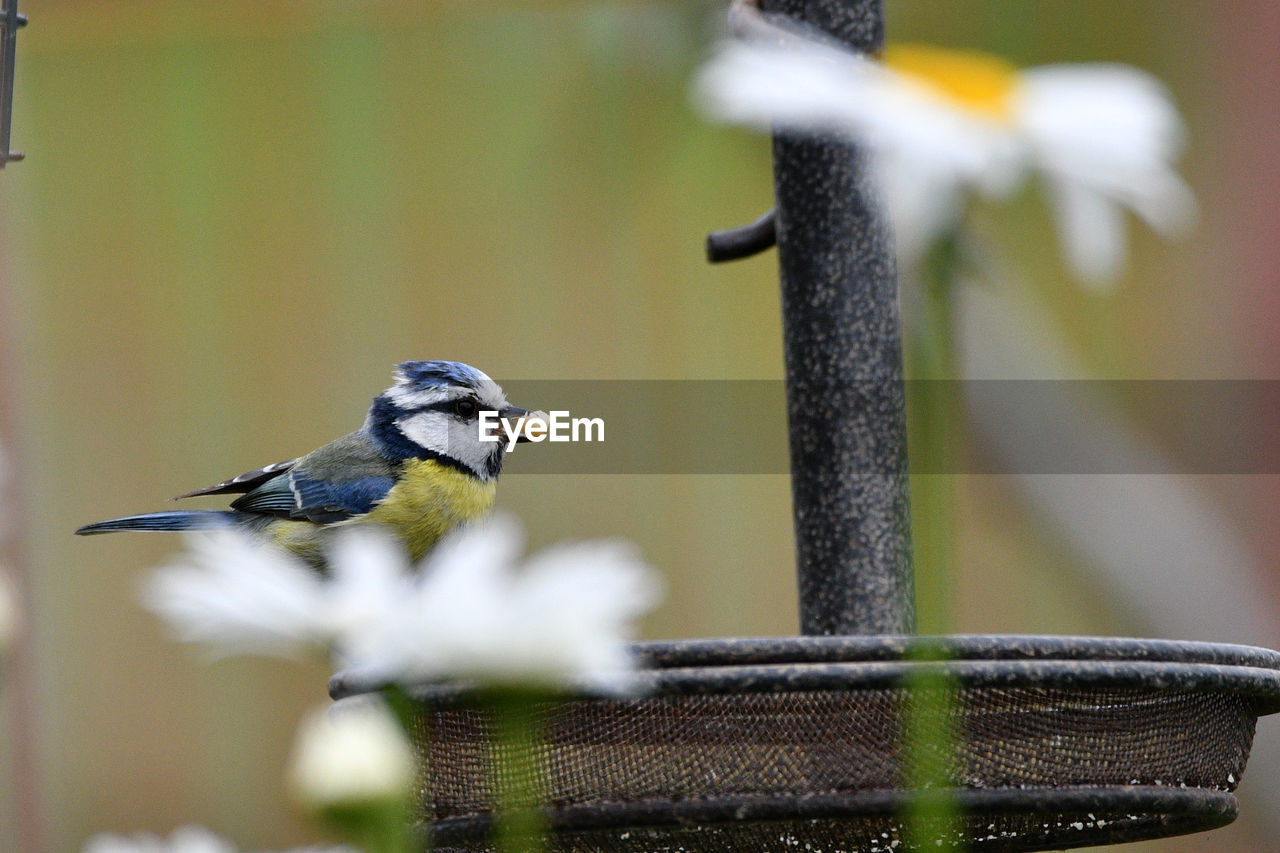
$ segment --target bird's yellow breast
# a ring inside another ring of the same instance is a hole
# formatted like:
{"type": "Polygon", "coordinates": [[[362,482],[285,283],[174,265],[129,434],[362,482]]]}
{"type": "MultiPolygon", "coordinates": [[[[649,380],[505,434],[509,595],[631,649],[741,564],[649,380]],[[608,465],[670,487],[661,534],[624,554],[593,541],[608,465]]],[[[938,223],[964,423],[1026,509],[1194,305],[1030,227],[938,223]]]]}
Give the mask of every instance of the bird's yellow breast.
{"type": "Polygon", "coordinates": [[[491,509],[495,499],[496,481],[487,482],[436,461],[411,459],[406,461],[397,482],[382,500],[367,514],[322,527],[311,522],[278,519],[270,523],[264,532],[278,544],[298,554],[315,565],[321,566],[329,532],[346,525],[370,522],[389,526],[405,543],[414,561],[419,560],[448,532],[458,526],[481,517],[491,509]]]}
{"type": "Polygon", "coordinates": [[[411,460],[405,461],[402,476],[384,499],[377,504],[371,512],[358,520],[385,524],[394,529],[407,545],[414,560],[418,560],[445,534],[461,524],[474,520],[488,512],[494,504],[496,489],[495,480],[485,481],[433,460],[411,460]]]}

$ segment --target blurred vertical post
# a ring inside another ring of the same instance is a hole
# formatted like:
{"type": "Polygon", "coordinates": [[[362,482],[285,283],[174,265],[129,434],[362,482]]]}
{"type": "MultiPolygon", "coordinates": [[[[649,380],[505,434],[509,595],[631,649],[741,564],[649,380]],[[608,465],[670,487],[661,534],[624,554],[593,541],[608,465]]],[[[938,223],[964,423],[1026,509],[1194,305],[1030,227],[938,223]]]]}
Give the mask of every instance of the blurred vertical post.
{"type": "MultiPolygon", "coordinates": [[[[22,629],[7,653],[4,676],[6,711],[10,721],[8,747],[13,778],[21,782],[15,786],[16,847],[22,851],[46,850],[47,838],[37,734],[38,694],[34,653],[30,639],[22,629]]],[[[0,263],[0,443],[10,455],[6,463],[7,482],[0,482],[0,501],[7,517],[7,536],[0,536],[0,561],[7,571],[14,597],[23,619],[29,619],[31,598],[27,573],[29,565],[25,548],[26,520],[23,508],[26,493],[21,489],[22,467],[16,452],[11,452],[19,440],[19,402],[12,285],[5,275],[7,264],[0,263]]],[[[27,22],[18,12],[18,0],[0,0],[0,169],[9,161],[21,160],[23,155],[9,150],[12,117],[17,31],[27,22]]],[[[7,251],[6,235],[0,232],[0,258],[7,251]]]]}
{"type": "Polygon", "coordinates": [[[25,18],[18,14],[18,0],[0,0],[0,169],[10,160],[21,160],[23,155],[9,150],[12,117],[13,95],[16,60],[16,40],[17,30],[26,23],[25,18]]]}
{"type": "MultiPolygon", "coordinates": [[[[911,568],[902,351],[895,268],[889,236],[875,205],[865,154],[843,140],[776,132],[773,143],[792,482],[802,633],[815,635],[909,633],[915,624],[911,568]]],[[[876,51],[882,46],[884,32],[882,0],[762,0],[762,10],[817,27],[859,51],[876,51]]]]}

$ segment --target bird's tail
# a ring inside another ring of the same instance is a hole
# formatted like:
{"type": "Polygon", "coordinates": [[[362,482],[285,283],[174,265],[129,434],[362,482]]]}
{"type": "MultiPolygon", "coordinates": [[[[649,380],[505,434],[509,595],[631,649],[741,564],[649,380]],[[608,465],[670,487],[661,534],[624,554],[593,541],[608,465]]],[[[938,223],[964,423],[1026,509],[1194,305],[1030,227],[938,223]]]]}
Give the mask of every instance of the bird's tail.
{"type": "Polygon", "coordinates": [[[227,525],[233,521],[234,513],[229,511],[207,510],[178,510],[156,512],[129,516],[97,522],[83,526],[74,532],[78,535],[91,535],[126,530],[153,531],[177,531],[215,528],[227,525]]]}

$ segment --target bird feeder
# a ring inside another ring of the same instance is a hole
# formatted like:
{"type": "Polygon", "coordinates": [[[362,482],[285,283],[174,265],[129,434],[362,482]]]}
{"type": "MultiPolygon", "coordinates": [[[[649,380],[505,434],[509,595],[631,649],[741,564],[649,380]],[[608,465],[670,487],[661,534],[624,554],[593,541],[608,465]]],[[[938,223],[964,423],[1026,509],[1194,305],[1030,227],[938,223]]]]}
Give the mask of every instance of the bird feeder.
{"type": "MultiPolygon", "coordinates": [[[[581,697],[544,704],[536,713],[544,737],[531,762],[496,750],[496,721],[461,687],[437,684],[417,691],[416,741],[420,759],[418,818],[437,850],[490,850],[496,763],[530,767],[544,800],[549,849],[573,851],[884,851],[908,849],[928,837],[928,847],[1000,851],[1063,849],[1197,832],[1227,824],[1237,815],[1236,786],[1242,777],[1258,717],[1280,710],[1280,653],[1242,646],[1138,639],[1035,636],[915,637],[908,517],[905,412],[896,283],[890,243],[873,208],[864,157],[846,141],[774,135],[776,220],[744,229],[747,245],[776,238],[780,260],[793,497],[803,637],[637,643],[644,695],[629,699],[581,697]],[[933,782],[917,785],[924,764],[935,769],[933,782]]],[[[873,51],[883,43],[883,20],[879,0],[771,0],[763,9],[806,23],[858,50],[873,51]]],[[[337,698],[361,689],[338,676],[330,688],[337,698]]]]}

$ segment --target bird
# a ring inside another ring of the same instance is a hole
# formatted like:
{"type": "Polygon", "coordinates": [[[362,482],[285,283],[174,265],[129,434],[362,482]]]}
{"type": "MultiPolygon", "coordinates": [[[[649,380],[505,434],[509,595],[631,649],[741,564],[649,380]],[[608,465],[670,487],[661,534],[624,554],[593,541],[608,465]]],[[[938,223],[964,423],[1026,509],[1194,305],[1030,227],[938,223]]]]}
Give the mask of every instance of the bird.
{"type": "Polygon", "coordinates": [[[541,415],[508,403],[500,386],[480,370],[457,361],[429,360],[401,362],[394,371],[394,384],[374,398],[361,428],[298,458],[271,464],[174,498],[238,494],[225,510],[170,510],[114,518],[82,526],[74,532],[85,536],[118,531],[185,531],[239,525],[291,551],[322,572],[329,532],[351,524],[382,524],[400,538],[414,561],[420,560],[448,531],[486,515],[494,504],[497,480],[509,447],[489,414],[487,434],[481,427],[481,414],[494,412],[506,422],[516,421],[516,441],[527,440],[520,420],[541,415]]]}

